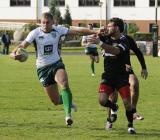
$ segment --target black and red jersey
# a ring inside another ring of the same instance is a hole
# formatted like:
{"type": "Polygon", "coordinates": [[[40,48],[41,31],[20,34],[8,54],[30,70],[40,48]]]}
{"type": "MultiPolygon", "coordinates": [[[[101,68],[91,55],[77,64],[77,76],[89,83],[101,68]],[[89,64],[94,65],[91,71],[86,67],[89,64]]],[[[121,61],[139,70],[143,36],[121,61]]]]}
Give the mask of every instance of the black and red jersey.
{"type": "Polygon", "coordinates": [[[116,55],[115,55],[108,53],[104,52],[103,57],[104,55],[104,70],[106,74],[110,77],[115,77],[125,74],[125,75],[129,73],[126,72],[126,67],[125,65],[129,63],[129,47],[128,47],[129,45],[128,40],[122,36],[118,39],[117,40],[113,40],[110,36],[101,36],[100,39],[103,43],[111,45],[117,47],[119,47],[120,51],[120,54],[116,55]]]}

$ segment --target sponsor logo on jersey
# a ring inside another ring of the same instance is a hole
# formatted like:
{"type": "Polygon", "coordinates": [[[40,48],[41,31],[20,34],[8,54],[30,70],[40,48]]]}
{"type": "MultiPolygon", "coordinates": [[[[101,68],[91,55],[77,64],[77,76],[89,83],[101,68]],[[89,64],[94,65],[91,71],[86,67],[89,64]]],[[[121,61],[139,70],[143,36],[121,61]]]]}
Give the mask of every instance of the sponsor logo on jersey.
{"type": "Polygon", "coordinates": [[[42,39],[44,39],[44,36],[39,36],[38,38],[41,40],[42,39]]]}
{"type": "Polygon", "coordinates": [[[53,45],[45,45],[44,48],[44,55],[49,55],[53,53],[53,45]]]}

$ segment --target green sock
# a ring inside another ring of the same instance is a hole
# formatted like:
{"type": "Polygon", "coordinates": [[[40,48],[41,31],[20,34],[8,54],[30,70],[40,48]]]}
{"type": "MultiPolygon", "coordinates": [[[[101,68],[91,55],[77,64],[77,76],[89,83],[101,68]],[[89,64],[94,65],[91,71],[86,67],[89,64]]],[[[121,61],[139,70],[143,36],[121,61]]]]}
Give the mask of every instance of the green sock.
{"type": "Polygon", "coordinates": [[[67,116],[71,116],[71,112],[72,98],[72,94],[69,88],[66,88],[61,90],[62,99],[64,107],[65,115],[67,116]]]}
{"type": "Polygon", "coordinates": [[[94,64],[94,60],[92,63],[91,61],[91,69],[93,74],[95,74],[94,64]]]}
{"type": "Polygon", "coordinates": [[[63,104],[62,95],[59,95],[60,100],[60,104],[63,104]]]}

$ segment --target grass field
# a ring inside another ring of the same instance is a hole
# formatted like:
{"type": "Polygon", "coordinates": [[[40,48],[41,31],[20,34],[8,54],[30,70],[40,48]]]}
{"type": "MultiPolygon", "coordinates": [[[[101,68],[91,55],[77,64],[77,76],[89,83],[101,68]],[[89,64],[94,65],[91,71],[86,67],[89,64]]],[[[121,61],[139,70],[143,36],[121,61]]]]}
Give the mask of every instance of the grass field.
{"type": "Polygon", "coordinates": [[[78,112],[73,113],[74,121],[72,128],[66,128],[64,121],[64,114],[62,106],[55,106],[51,103],[46,95],[45,95],[36,75],[35,66],[34,67],[35,56],[31,55],[25,64],[12,60],[7,56],[0,55],[0,140],[107,140],[156,140],[160,139],[160,93],[159,89],[160,79],[160,59],[149,56],[145,57],[148,68],[149,76],[147,80],[143,80],[140,76],[140,71],[141,69],[135,56],[132,56],[132,62],[136,73],[140,81],[140,97],[138,107],[138,111],[146,118],[142,121],[135,121],[135,127],[138,133],[134,136],[127,133],[127,123],[122,102],[120,98],[118,102],[120,107],[117,121],[114,125],[114,129],[111,131],[104,130],[104,126],[106,119],[106,114],[105,109],[98,104],[98,95],[97,93],[100,80],[100,76],[102,71],[102,57],[100,64],[96,64],[96,77],[91,77],[88,56],[64,55],[63,57],[69,77],[70,86],[72,90],[74,99],[78,107],[78,112]]]}

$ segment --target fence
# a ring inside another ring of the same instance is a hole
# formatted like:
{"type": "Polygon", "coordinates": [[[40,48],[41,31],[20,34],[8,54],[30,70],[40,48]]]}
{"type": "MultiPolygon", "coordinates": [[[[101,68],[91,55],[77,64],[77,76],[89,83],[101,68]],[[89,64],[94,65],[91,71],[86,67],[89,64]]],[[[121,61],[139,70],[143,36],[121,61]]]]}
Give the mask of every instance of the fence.
{"type": "Polygon", "coordinates": [[[5,30],[13,30],[22,28],[26,23],[22,23],[10,22],[0,22],[0,29],[5,30]]]}
{"type": "MultiPolygon", "coordinates": [[[[153,42],[149,41],[150,42],[144,41],[136,41],[137,45],[141,51],[144,55],[152,55],[153,42]]],[[[158,43],[158,52],[160,49],[160,40],[158,43]]]]}

